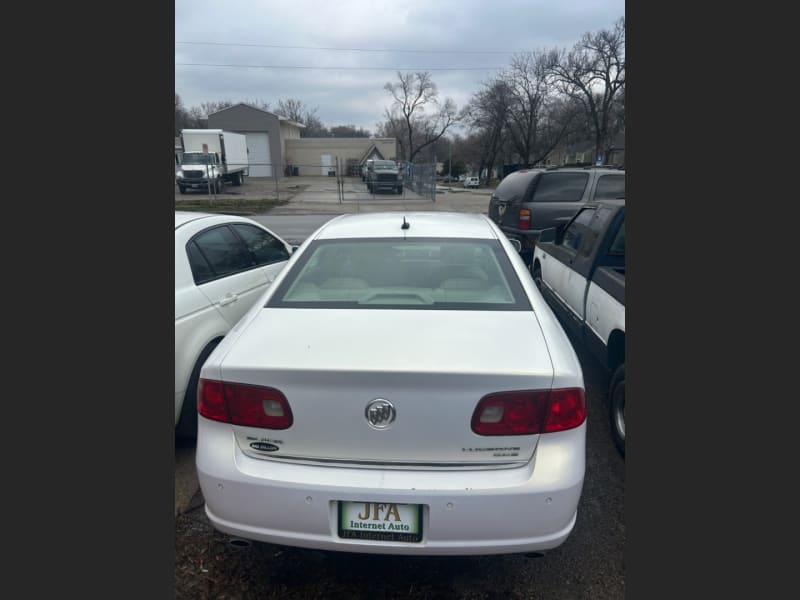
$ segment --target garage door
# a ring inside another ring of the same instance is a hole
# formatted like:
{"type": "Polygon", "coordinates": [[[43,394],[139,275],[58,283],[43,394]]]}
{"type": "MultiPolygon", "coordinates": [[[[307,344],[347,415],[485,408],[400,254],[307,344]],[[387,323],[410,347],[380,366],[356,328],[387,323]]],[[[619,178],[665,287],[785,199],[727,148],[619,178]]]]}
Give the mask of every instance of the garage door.
{"type": "Polygon", "coordinates": [[[271,177],[272,173],[271,160],[269,142],[269,135],[265,132],[247,132],[246,135],[248,151],[249,165],[249,175],[252,177],[271,177]]]}

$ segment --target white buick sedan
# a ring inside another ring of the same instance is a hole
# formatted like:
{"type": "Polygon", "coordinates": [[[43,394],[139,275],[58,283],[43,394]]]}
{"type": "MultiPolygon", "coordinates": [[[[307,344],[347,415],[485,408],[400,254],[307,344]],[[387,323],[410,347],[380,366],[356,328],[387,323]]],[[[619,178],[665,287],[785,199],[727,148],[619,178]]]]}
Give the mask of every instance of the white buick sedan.
{"type": "Polygon", "coordinates": [[[199,423],[196,461],[207,514],[215,528],[232,536],[292,546],[367,553],[423,555],[451,555],[543,552],[563,544],[575,525],[585,468],[586,409],[582,371],[569,340],[536,288],[526,266],[502,232],[484,215],[444,213],[385,213],[341,216],[325,224],[301,246],[264,296],[217,347],[202,367],[198,397],[199,423]]]}
{"type": "Polygon", "coordinates": [[[175,414],[176,432],[179,437],[192,438],[196,433],[197,412],[196,407],[198,377],[202,364],[219,341],[259,298],[288,260],[292,250],[291,246],[260,224],[244,217],[225,215],[175,211],[175,414]]]}

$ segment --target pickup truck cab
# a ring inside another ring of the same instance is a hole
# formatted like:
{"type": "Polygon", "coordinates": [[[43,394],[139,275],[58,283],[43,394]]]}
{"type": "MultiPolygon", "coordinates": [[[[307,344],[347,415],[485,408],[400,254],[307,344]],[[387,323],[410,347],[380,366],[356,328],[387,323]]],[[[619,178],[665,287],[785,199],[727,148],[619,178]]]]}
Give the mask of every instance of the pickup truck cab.
{"type": "Polygon", "coordinates": [[[490,198],[488,214],[498,225],[508,238],[519,240],[522,246],[521,255],[525,263],[531,268],[533,252],[541,231],[567,222],[585,203],[610,199],[625,198],[625,170],[605,167],[567,167],[525,169],[511,173],[502,180],[490,198]]]}
{"type": "Polygon", "coordinates": [[[534,280],[547,301],[564,325],[568,333],[600,361],[612,375],[609,391],[609,416],[614,440],[621,453],[625,452],[625,200],[610,200],[602,202],[584,204],[568,223],[542,231],[534,253],[531,270],[534,280]]]}

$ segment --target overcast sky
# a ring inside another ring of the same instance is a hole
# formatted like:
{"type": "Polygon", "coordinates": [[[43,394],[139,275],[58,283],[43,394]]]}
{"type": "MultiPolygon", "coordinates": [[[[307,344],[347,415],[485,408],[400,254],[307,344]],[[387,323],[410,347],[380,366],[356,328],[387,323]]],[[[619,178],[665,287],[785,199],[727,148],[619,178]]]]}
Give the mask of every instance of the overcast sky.
{"type": "Polygon", "coordinates": [[[264,100],[274,109],[279,99],[297,98],[316,111],[325,126],[352,124],[373,131],[391,101],[383,85],[396,79],[396,70],[429,70],[442,98],[451,97],[460,109],[497,68],[507,67],[515,53],[542,48],[571,47],[584,32],[610,28],[624,13],[624,0],[574,0],[564,3],[553,0],[413,0],[394,1],[344,0],[175,0],[175,90],[187,108],[206,101],[229,100],[235,101],[264,100]],[[318,69],[262,67],[325,67],[318,69]],[[204,65],[259,65],[254,67],[204,65]],[[471,70],[437,70],[447,67],[471,70]]]}

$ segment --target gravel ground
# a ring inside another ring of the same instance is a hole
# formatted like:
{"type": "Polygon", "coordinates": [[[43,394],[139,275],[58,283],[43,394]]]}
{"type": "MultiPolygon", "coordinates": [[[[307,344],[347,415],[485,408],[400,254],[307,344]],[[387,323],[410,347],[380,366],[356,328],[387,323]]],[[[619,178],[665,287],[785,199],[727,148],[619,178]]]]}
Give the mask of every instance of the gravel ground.
{"type": "Polygon", "coordinates": [[[432,599],[449,598],[480,599],[552,598],[605,600],[624,598],[624,461],[617,453],[610,436],[606,401],[607,377],[594,360],[579,350],[586,382],[589,413],[587,448],[587,471],[576,527],[565,543],[542,558],[530,558],[520,555],[465,557],[401,557],[313,551],[258,543],[243,549],[230,545],[228,537],[213,530],[204,513],[202,496],[198,491],[187,510],[176,518],[176,599],[247,599],[252,598],[319,599],[396,598],[432,599]]]}

